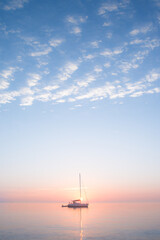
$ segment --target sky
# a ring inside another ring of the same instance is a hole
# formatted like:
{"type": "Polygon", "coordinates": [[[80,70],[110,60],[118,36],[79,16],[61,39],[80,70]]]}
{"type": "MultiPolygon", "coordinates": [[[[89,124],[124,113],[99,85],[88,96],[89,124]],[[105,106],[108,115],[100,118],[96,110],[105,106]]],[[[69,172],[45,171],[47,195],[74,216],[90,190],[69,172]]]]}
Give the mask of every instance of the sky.
{"type": "Polygon", "coordinates": [[[1,0],[0,5],[0,147],[0,201],[67,201],[78,196],[78,173],[82,173],[83,187],[86,191],[90,201],[160,201],[160,150],[159,146],[160,136],[160,0],[121,0],[117,1],[101,0],[44,0],[1,0]]]}

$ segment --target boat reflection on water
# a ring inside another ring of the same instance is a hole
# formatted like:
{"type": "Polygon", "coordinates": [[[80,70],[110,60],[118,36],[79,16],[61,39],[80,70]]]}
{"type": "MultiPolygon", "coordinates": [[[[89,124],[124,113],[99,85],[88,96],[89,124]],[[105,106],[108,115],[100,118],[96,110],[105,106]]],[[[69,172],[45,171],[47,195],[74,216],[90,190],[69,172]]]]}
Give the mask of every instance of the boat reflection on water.
{"type": "Polygon", "coordinates": [[[82,211],[84,211],[80,208],[78,208],[80,209],[76,208],[76,211],[79,211],[79,219],[80,233],[80,240],[83,240],[84,234],[83,226],[82,215],[82,211]]]}
{"type": "Polygon", "coordinates": [[[83,240],[83,231],[82,218],[82,209],[80,207],[80,240],[83,240]]]}

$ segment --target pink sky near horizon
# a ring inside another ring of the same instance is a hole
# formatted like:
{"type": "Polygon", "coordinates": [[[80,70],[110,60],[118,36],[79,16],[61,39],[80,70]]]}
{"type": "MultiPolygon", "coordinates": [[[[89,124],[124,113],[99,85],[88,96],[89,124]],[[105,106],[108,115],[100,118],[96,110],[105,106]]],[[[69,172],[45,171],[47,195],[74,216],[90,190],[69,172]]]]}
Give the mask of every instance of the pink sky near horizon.
{"type": "MultiPolygon", "coordinates": [[[[32,188],[20,189],[17,188],[13,189],[0,191],[0,201],[13,201],[17,202],[21,201],[32,202],[51,202],[67,202],[73,199],[75,199],[79,198],[79,191],[75,191],[62,189],[44,189],[32,188]]],[[[138,188],[140,189],[113,188],[107,189],[103,188],[95,189],[91,188],[93,189],[87,189],[87,198],[89,202],[103,202],[107,201],[111,202],[132,201],[160,201],[160,193],[159,189],[144,189],[138,188]]],[[[82,190],[82,196],[84,201],[86,201],[85,193],[82,190]]]]}

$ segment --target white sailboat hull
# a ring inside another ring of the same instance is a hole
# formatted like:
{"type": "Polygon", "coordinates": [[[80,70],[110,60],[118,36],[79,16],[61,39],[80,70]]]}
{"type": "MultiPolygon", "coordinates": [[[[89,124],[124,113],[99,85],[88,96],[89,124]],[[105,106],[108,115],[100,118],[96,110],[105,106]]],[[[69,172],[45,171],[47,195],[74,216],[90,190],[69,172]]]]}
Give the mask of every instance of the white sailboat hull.
{"type": "Polygon", "coordinates": [[[68,206],[70,208],[88,208],[88,205],[90,204],[86,203],[69,203],[68,206]]]}

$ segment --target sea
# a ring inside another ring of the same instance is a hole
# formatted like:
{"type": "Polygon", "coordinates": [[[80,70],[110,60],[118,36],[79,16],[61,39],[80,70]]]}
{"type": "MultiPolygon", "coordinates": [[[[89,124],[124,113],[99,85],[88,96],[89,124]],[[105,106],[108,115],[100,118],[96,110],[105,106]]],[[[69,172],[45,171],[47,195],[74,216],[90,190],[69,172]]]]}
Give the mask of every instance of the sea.
{"type": "Polygon", "coordinates": [[[160,240],[160,203],[91,203],[88,208],[79,209],[65,208],[61,208],[61,203],[0,203],[0,240],[160,240]]]}

